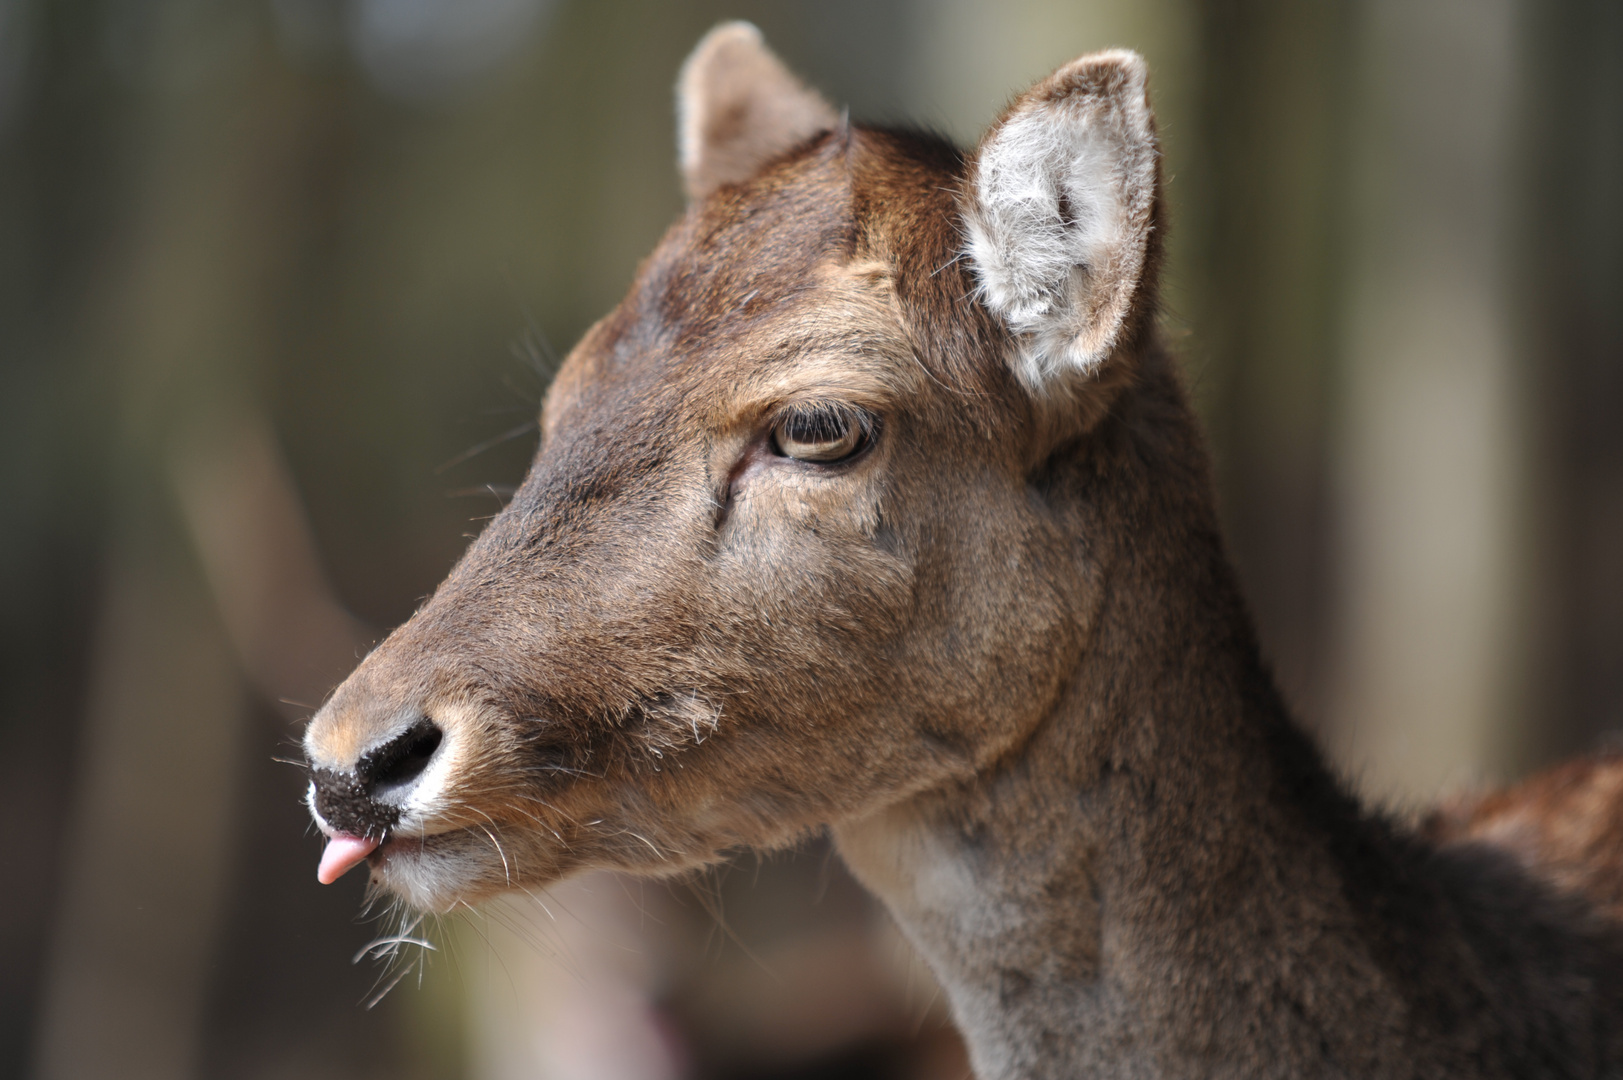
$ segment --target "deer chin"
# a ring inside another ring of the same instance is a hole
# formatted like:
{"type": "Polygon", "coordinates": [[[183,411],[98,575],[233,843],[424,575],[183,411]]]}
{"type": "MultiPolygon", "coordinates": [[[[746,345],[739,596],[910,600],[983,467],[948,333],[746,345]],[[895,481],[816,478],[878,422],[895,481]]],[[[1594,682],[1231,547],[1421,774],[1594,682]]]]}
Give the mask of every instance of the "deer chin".
{"type": "Polygon", "coordinates": [[[519,878],[515,846],[498,839],[495,833],[472,827],[425,835],[392,835],[370,855],[371,887],[393,894],[408,906],[423,913],[446,914],[460,907],[467,907],[522,886],[534,884],[544,886],[564,874],[562,868],[538,874],[533,852],[526,852],[524,878],[519,878]]]}
{"type": "MultiPolygon", "coordinates": [[[[530,804],[534,810],[519,810],[520,818],[498,816],[483,820],[429,821],[418,827],[392,829],[366,858],[372,890],[389,893],[409,907],[422,913],[447,914],[458,908],[470,909],[504,894],[545,890],[567,876],[588,869],[606,869],[658,877],[677,875],[713,864],[720,851],[738,845],[724,840],[709,845],[687,828],[661,829],[661,823],[646,817],[627,818],[608,809],[615,800],[589,797],[573,802],[580,816],[556,809],[557,818],[550,821],[542,814],[558,806],[530,804]],[[602,817],[587,810],[596,805],[602,817]]],[[[570,803],[567,793],[559,801],[570,803]]]]}

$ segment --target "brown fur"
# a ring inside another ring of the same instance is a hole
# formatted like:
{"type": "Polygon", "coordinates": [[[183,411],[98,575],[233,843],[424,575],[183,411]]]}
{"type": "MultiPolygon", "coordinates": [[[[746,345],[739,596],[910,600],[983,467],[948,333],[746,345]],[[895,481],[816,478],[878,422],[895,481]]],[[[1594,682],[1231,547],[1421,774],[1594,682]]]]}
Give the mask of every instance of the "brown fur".
{"type": "MultiPolygon", "coordinates": [[[[1202,438],[1152,320],[1160,199],[1148,233],[1144,277],[1108,362],[1058,395],[1035,394],[1010,365],[1018,343],[978,297],[975,269],[961,255],[971,162],[949,145],[906,133],[839,127],[786,146],[768,137],[751,174],[698,197],[643,266],[626,300],[582,339],[549,394],[531,475],[427,604],[364,662],[313,721],[305,742],[335,831],[383,831],[373,881],[422,907],[441,910],[594,866],[663,874],[705,864],[733,847],[775,847],[828,824],[851,867],[888,905],[941,977],[981,1077],[1142,1076],[1594,1077],[1623,1070],[1623,946],[1614,927],[1488,845],[1433,846],[1359,810],[1285,711],[1266,671],[1218,532],[1202,438]],[[838,401],[876,417],[871,448],[840,466],[816,466],[773,455],[770,432],[787,406],[838,401]],[[425,722],[445,736],[420,777],[377,765],[425,722]],[[359,789],[384,808],[376,820],[347,802],[359,789]]],[[[769,77],[764,94],[800,93],[769,77]]]]}
{"type": "Polygon", "coordinates": [[[1422,825],[1422,833],[1439,844],[1482,844],[1511,853],[1528,872],[1582,896],[1612,919],[1623,921],[1623,752],[1616,751],[1568,762],[1540,773],[1510,789],[1460,797],[1435,810],[1422,825]]]}

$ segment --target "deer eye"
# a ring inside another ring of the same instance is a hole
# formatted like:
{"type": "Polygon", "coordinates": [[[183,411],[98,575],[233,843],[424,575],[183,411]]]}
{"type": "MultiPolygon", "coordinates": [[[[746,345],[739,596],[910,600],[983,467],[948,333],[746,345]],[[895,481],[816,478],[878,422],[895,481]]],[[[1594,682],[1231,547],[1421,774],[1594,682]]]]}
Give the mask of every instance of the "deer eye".
{"type": "Polygon", "coordinates": [[[780,455],[800,461],[821,464],[832,464],[848,459],[864,449],[870,440],[873,420],[865,414],[847,406],[831,404],[813,404],[794,408],[780,419],[772,434],[773,449],[780,455]]]}

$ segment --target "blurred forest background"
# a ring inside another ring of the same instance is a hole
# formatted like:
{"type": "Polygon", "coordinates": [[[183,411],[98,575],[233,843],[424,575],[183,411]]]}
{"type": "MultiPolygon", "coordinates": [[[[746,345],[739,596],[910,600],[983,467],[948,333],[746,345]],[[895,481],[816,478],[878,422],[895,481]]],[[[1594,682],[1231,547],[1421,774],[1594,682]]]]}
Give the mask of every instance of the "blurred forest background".
{"type": "Polygon", "coordinates": [[[963,1076],[927,979],[824,848],[740,864],[688,891],[596,877],[560,891],[556,916],[517,909],[437,929],[438,952],[373,1010],[362,1008],[381,969],[350,959],[378,930],[359,918],[360,876],[321,889],[295,766],[300,722],[365,649],[425,597],[524,470],[553,361],[624,292],[637,262],[679,211],[670,87],[686,50],[721,17],[751,18],[791,65],[862,121],[919,121],[969,144],[1010,94],[1080,51],[1125,44],[1150,57],[1174,211],[1166,319],[1213,437],[1229,537],[1287,692],[1362,790],[1402,809],[1464,783],[1511,778],[1623,729],[1623,6],[1609,0],[1325,0],[1271,4],[1189,0],[739,0],[0,0],[0,1075],[51,1078],[577,1078],[963,1076]]]}

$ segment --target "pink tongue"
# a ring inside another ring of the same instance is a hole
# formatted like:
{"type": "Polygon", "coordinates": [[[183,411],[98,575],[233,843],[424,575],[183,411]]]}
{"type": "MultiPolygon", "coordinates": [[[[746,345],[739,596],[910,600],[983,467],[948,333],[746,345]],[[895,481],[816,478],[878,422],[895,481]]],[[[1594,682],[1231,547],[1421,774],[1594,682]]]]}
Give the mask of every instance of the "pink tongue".
{"type": "Polygon", "coordinates": [[[329,839],[318,868],[318,882],[330,885],[363,860],[380,845],[378,839],[366,839],[340,834],[329,839]]]}

